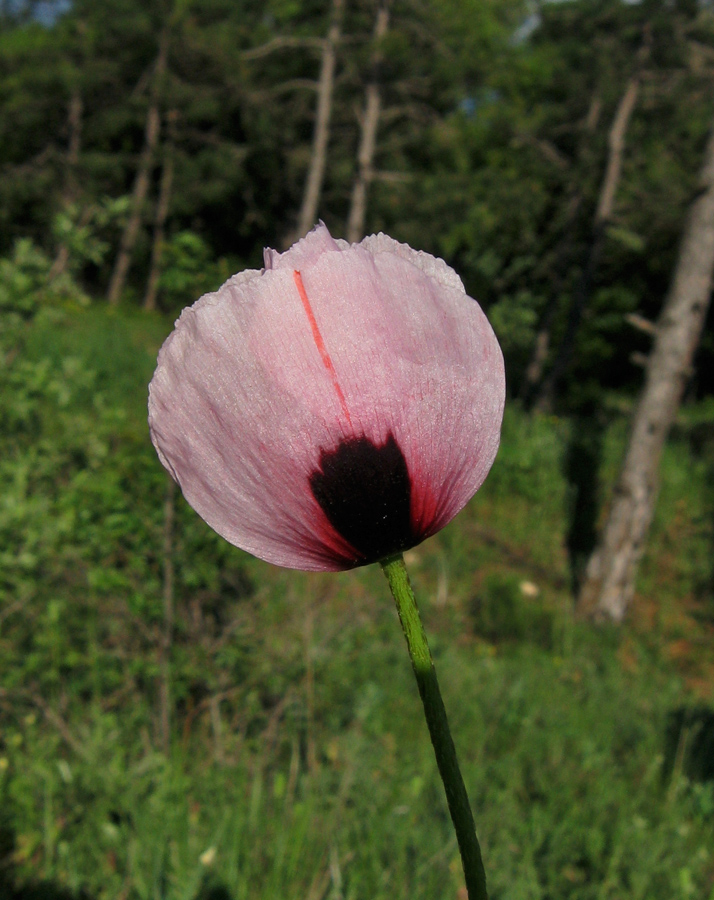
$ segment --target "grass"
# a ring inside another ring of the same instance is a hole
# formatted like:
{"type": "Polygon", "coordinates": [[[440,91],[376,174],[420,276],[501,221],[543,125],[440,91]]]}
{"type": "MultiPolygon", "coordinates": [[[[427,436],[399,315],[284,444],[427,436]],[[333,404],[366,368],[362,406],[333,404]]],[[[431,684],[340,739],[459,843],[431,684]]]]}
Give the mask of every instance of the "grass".
{"type": "MultiPolygon", "coordinates": [[[[223,544],[178,498],[174,542],[176,624],[170,656],[171,732],[166,753],[161,732],[163,543],[166,482],[146,435],[145,400],[156,351],[171,323],[158,318],[94,307],[28,326],[23,360],[38,377],[20,428],[5,441],[0,529],[8,559],[3,580],[0,680],[0,895],[19,896],[42,883],[45,897],[108,900],[420,900],[463,897],[458,856],[396,613],[378,567],[328,577],[275,569],[223,544]]],[[[710,602],[712,526],[707,461],[679,434],[666,453],[660,502],[632,616],[624,630],[593,629],[574,620],[565,547],[571,489],[563,476],[568,424],[551,418],[528,419],[513,407],[507,413],[500,456],[485,486],[454,523],[408,556],[479,831],[493,900],[593,900],[714,898],[714,785],[687,779],[685,746],[663,778],[667,715],[680,706],[713,699],[710,602]]],[[[626,431],[617,422],[607,433],[601,479],[603,492],[614,476],[626,431]]]]}

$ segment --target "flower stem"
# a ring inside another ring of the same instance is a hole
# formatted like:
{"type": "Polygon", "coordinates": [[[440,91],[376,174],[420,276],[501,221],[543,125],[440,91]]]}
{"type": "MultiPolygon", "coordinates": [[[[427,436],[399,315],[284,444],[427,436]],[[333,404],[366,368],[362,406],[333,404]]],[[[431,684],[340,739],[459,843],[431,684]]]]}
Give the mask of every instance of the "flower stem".
{"type": "Polygon", "coordinates": [[[469,900],[488,900],[485,873],[471,809],[458,762],[430,651],[402,554],[380,561],[395,600],[424,709],[438,768],[441,776],[460,851],[469,900]]]}

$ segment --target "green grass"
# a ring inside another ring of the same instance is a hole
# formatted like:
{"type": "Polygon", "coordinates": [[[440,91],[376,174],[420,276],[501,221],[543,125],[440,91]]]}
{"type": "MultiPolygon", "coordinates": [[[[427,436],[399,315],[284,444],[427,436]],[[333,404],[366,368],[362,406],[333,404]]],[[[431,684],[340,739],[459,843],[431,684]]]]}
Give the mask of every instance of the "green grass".
{"type": "MultiPolygon", "coordinates": [[[[92,308],[40,318],[25,334],[20,372],[2,410],[14,428],[1,439],[2,620],[0,628],[0,890],[41,881],[101,900],[327,900],[458,900],[461,877],[458,856],[396,613],[377,566],[331,577],[273,569],[219,540],[179,498],[174,537],[176,627],[171,650],[171,734],[168,754],[162,751],[160,708],[165,479],[146,432],[146,387],[160,342],[171,327],[165,319],[92,308]]],[[[714,897],[714,785],[689,783],[681,755],[671,778],[661,778],[667,713],[712,691],[706,620],[695,618],[711,576],[712,520],[706,463],[680,435],[665,454],[661,500],[632,618],[624,630],[594,630],[574,620],[565,541],[570,490],[563,476],[568,424],[547,418],[527,419],[515,407],[507,412],[499,458],[483,489],[455,522],[408,557],[475,814],[493,900],[667,900],[714,897]]],[[[601,484],[611,484],[626,433],[618,423],[607,434],[601,484]]]]}

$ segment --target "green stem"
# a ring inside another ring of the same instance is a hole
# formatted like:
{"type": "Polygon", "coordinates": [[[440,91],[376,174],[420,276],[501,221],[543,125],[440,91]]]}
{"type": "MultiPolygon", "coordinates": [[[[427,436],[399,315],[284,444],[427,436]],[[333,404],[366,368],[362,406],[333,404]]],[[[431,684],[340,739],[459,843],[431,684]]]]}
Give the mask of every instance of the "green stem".
{"type": "Polygon", "coordinates": [[[380,561],[395,600],[424,709],[437,763],[443,784],[460,851],[469,900],[488,900],[485,873],[471,809],[456,754],[427,639],[402,555],[398,555],[380,561]]]}

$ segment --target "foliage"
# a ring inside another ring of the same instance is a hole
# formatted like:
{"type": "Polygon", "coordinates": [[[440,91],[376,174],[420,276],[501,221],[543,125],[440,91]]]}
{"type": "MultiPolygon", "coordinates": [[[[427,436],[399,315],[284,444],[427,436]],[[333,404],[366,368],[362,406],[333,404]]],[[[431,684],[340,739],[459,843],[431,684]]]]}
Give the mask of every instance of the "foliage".
{"type": "Polygon", "coordinates": [[[43,302],[71,297],[76,299],[81,297],[76,285],[71,278],[66,277],[50,280],[51,262],[45,254],[28,238],[17,240],[9,257],[0,259],[0,309],[5,317],[5,322],[9,324],[13,319],[12,313],[24,317],[33,315],[43,302]]]}
{"type": "Polygon", "coordinates": [[[201,236],[189,231],[174,234],[164,246],[165,269],[161,276],[161,287],[164,298],[173,308],[189,304],[204,293],[216,288],[230,276],[231,272],[226,260],[213,261],[210,248],[201,236]]]}
{"type": "MultiPolygon", "coordinates": [[[[707,5],[648,0],[640,4],[595,0],[543,5],[533,21],[520,1],[431,5],[402,0],[393,4],[378,73],[382,106],[366,226],[444,256],[462,275],[468,289],[492,314],[506,351],[512,395],[524,395],[523,381],[540,331],[548,333],[549,349],[544,372],[571,340],[569,375],[558,387],[557,409],[572,413],[601,400],[603,390],[635,391],[641,374],[630,358],[648,348],[647,338],[626,322],[631,312],[655,320],[664,296],[713,110],[709,86],[714,20],[707,5]],[[613,217],[603,235],[585,314],[574,338],[567,333],[573,297],[581,290],[593,241],[593,220],[608,156],[608,132],[627,83],[640,64],[643,84],[628,131],[613,217]]],[[[294,226],[310,158],[321,40],[327,29],[330,4],[306,2],[239,3],[114,0],[101,4],[77,2],[49,28],[23,18],[0,34],[0,107],[3,123],[0,252],[8,255],[15,239],[28,237],[51,258],[72,221],[71,272],[90,293],[104,292],[118,247],[121,229],[97,220],[108,202],[128,203],[145,139],[148,110],[155,102],[162,122],[125,300],[143,296],[153,241],[163,240],[159,303],[172,311],[224,280],[233,268],[260,266],[262,246],[278,246],[294,226]],[[152,230],[168,153],[174,174],[164,238],[152,230]],[[168,39],[168,70],[160,86],[152,82],[161,33],[168,39]]],[[[374,3],[347,3],[336,78],[327,174],[320,214],[338,236],[344,229],[353,182],[365,83],[374,73],[374,3]]],[[[698,396],[711,392],[709,337],[703,339],[698,396]]]]}
{"type": "MultiPolygon", "coordinates": [[[[457,858],[395,616],[376,570],[325,578],[273,570],[220,541],[171,490],[146,435],[145,389],[170,319],[137,311],[153,256],[161,249],[159,306],[172,314],[244,266],[260,267],[262,246],[277,246],[294,226],[311,152],[321,40],[327,28],[330,4],[311,0],[105,0],[77,0],[51,23],[0,4],[0,896],[186,900],[455,897],[460,886],[457,858]],[[122,308],[110,311],[100,304],[126,223],[152,102],[158,104],[160,132],[122,308]],[[169,42],[167,74],[157,86],[154,76],[160,36],[169,42]],[[168,172],[174,180],[161,233],[158,200],[168,172]]],[[[714,795],[681,735],[710,715],[714,666],[712,326],[707,326],[687,401],[663,460],[661,495],[631,621],[625,633],[595,632],[573,620],[572,597],[622,455],[628,416],[651,338],[631,325],[633,312],[654,321],[665,295],[712,115],[714,23],[709,3],[587,0],[529,6],[509,0],[394,1],[387,38],[373,45],[375,2],[346,3],[321,214],[338,237],[348,216],[366,82],[378,77],[382,107],[366,225],[445,257],[485,307],[505,349],[511,397],[518,397],[538,339],[549,338],[543,376],[566,340],[573,298],[589,276],[588,301],[550,417],[508,406],[499,458],[485,485],[456,523],[409,555],[484,845],[493,898],[691,898],[711,895],[714,874],[714,795]],[[603,232],[591,273],[595,210],[608,156],[608,135],[618,103],[645,50],[640,96],[628,129],[613,218],[603,232]]]]}
{"type": "MultiPolygon", "coordinates": [[[[168,753],[161,752],[167,482],[145,434],[145,388],[159,341],[170,325],[149,315],[113,314],[95,306],[85,309],[43,308],[20,326],[22,353],[4,358],[0,523],[2,588],[0,715],[0,786],[10,882],[24,886],[37,879],[92,897],[166,898],[316,896],[340,889],[344,896],[379,898],[454,896],[460,869],[396,618],[378,570],[366,569],[337,576],[310,576],[273,569],[224,544],[177,497],[173,543],[175,622],[170,649],[171,732],[168,753]]],[[[458,522],[409,555],[486,853],[492,897],[696,897],[709,889],[713,829],[711,783],[689,782],[679,769],[660,781],[669,712],[683,704],[682,674],[667,659],[671,625],[628,637],[594,633],[572,621],[564,545],[569,497],[563,475],[568,428],[552,418],[530,418],[511,407],[493,475],[458,522]]],[[[712,522],[702,516],[702,469],[696,469],[677,526],[698,537],[668,563],[669,518],[682,472],[691,471],[686,439],[666,460],[663,511],[642,581],[667,579],[674,603],[697,594],[680,563],[706,570],[712,522]]],[[[609,461],[622,434],[614,431],[605,455],[609,461]]]]}

